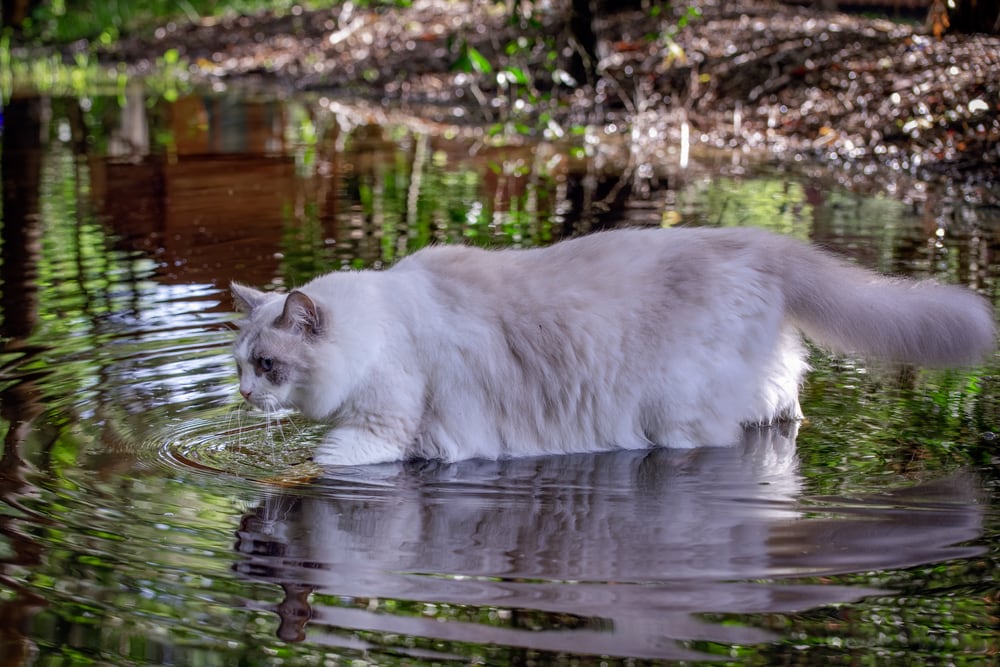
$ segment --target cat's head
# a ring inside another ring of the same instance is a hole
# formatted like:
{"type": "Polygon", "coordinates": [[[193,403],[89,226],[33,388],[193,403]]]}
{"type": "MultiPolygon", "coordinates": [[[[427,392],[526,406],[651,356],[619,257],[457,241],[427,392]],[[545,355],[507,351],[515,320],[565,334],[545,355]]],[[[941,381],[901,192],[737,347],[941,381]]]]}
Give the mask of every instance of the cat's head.
{"type": "Polygon", "coordinates": [[[325,330],[323,313],[313,300],[301,291],[294,291],[288,294],[268,293],[234,283],[231,287],[236,309],[245,314],[245,319],[240,322],[238,335],[234,344],[234,352],[239,378],[240,394],[253,406],[267,410],[286,408],[301,408],[301,397],[308,392],[314,364],[314,347],[324,338],[325,330]]]}
{"type": "Polygon", "coordinates": [[[288,294],[261,291],[234,283],[231,287],[236,309],[245,314],[233,347],[240,381],[240,392],[251,405],[266,410],[293,408],[313,419],[322,419],[332,416],[369,377],[372,364],[378,359],[382,348],[384,324],[379,319],[380,308],[377,293],[366,287],[362,272],[345,272],[327,276],[288,294]]]}

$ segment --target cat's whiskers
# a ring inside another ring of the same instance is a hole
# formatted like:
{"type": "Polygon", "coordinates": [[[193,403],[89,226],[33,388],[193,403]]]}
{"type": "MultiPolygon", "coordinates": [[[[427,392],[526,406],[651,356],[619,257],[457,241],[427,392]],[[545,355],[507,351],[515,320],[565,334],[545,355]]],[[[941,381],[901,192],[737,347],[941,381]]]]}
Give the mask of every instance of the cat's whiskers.
{"type": "Polygon", "coordinates": [[[245,429],[244,422],[244,418],[246,410],[246,404],[241,403],[236,407],[237,417],[237,447],[242,449],[245,429]]]}
{"type": "Polygon", "coordinates": [[[293,427],[295,431],[294,435],[299,436],[303,435],[303,429],[297,424],[295,420],[290,417],[286,420],[289,426],[293,427]]]}
{"type": "Polygon", "coordinates": [[[230,411],[227,423],[227,433],[231,439],[235,433],[233,449],[237,452],[243,452],[244,448],[248,446],[252,449],[254,425],[254,419],[249,414],[252,408],[245,402],[239,400],[230,411]],[[235,418],[235,428],[232,426],[235,418]],[[245,421],[249,417],[249,422],[245,421]]]}
{"type": "Polygon", "coordinates": [[[271,452],[271,464],[276,465],[278,461],[278,449],[275,439],[275,433],[279,434],[283,444],[287,440],[282,426],[280,413],[281,407],[277,402],[270,397],[268,397],[263,407],[265,418],[265,439],[270,446],[271,452]]]}
{"type": "MultiPolygon", "coordinates": [[[[233,425],[236,414],[240,408],[240,404],[234,404],[229,407],[226,419],[225,434],[229,437],[234,431],[233,425]]],[[[239,420],[236,421],[236,431],[238,438],[241,430],[241,424],[239,420]]],[[[237,446],[239,446],[239,442],[237,440],[237,446]]]]}
{"type": "MultiPolygon", "coordinates": [[[[280,435],[282,445],[286,444],[287,440],[281,421],[280,415],[275,420],[277,431],[280,435]]],[[[277,463],[278,457],[278,446],[274,439],[271,440],[272,456],[272,462],[273,464],[277,463]]]]}

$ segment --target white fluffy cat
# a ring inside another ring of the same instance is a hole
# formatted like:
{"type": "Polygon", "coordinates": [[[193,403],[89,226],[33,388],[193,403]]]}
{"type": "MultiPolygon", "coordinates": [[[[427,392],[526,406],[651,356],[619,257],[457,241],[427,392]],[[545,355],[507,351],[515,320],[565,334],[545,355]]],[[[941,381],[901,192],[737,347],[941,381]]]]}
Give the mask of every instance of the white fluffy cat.
{"type": "Polygon", "coordinates": [[[313,459],[322,465],[369,464],[416,457],[445,459],[498,458],[656,446],[686,447],[737,443],[744,425],[799,418],[798,389],[807,366],[800,331],[816,343],[837,351],[935,367],[976,363],[994,348],[993,314],[985,299],[964,288],[883,277],[850,265],[805,244],[757,229],[612,230],[538,249],[487,251],[470,247],[444,246],[423,249],[384,271],[333,272],[287,294],[265,293],[235,283],[232,288],[238,309],[246,313],[234,346],[242,395],[261,409],[296,408],[308,417],[334,424],[313,459]]]}

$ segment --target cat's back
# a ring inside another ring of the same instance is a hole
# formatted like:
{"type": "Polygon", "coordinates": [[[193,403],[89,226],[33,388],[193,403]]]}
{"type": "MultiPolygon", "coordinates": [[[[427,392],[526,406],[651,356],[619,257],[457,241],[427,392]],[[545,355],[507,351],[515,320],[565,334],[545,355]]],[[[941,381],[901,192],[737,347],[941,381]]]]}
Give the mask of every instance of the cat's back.
{"type": "Polygon", "coordinates": [[[543,248],[486,250],[481,248],[458,245],[430,246],[406,258],[394,267],[393,271],[418,273],[438,284],[457,284],[494,291],[509,288],[523,289],[530,286],[586,288],[590,286],[610,286],[616,283],[642,283],[656,276],[659,282],[707,280],[725,270],[739,274],[741,269],[756,270],[770,264],[780,249],[788,245],[788,240],[761,230],[746,228],[631,228],[599,232],[562,241],[543,248]]]}

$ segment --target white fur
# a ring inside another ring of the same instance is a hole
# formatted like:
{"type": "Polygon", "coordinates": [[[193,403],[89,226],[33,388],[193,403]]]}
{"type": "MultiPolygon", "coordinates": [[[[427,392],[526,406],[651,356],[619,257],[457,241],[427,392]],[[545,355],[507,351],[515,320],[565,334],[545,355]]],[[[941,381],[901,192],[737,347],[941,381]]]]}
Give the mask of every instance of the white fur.
{"type": "Polygon", "coordinates": [[[834,349],[929,365],[973,364],[994,346],[993,314],[982,298],[962,288],[881,278],[792,240],[752,229],[678,229],[609,231],[539,249],[491,251],[455,246],[425,248],[385,271],[337,272],[320,277],[298,290],[316,306],[317,320],[288,311],[285,298],[234,285],[236,298],[248,315],[234,349],[242,369],[241,388],[258,407],[292,407],[335,424],[314,459],[321,464],[364,464],[420,457],[459,460],[666,446],[681,447],[738,442],[743,425],[799,418],[798,388],[807,367],[799,330],[834,349]],[[250,370],[262,356],[279,360],[287,376],[275,385],[264,372],[250,370]]]}

